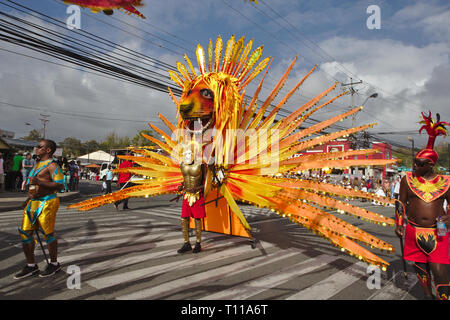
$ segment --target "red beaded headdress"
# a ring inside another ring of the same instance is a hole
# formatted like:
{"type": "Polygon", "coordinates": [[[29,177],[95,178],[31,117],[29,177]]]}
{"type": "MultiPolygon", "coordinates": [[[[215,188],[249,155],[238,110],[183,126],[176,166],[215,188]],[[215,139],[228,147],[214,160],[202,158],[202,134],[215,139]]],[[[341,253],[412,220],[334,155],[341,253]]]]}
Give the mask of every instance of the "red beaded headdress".
{"type": "Polygon", "coordinates": [[[436,163],[439,157],[437,153],[434,149],[434,145],[436,137],[440,135],[446,136],[448,133],[444,125],[450,125],[448,122],[440,121],[440,116],[438,112],[436,115],[436,122],[431,118],[431,113],[430,111],[428,117],[425,116],[423,112],[421,113],[423,121],[418,122],[424,125],[419,130],[420,134],[424,128],[429,136],[426,148],[421,150],[416,154],[416,158],[422,158],[430,160],[434,164],[436,163]]]}

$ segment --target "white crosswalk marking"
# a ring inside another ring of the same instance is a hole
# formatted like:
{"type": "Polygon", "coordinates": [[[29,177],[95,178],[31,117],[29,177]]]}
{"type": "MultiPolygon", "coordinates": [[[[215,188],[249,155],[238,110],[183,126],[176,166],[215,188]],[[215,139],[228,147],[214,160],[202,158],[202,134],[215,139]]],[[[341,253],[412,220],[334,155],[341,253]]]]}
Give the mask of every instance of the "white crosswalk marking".
{"type": "Polygon", "coordinates": [[[244,300],[249,298],[268,289],[282,284],[291,279],[311,272],[327,265],[331,262],[336,260],[339,257],[328,255],[323,255],[316,258],[312,258],[293,265],[287,268],[284,268],[272,274],[244,283],[239,284],[238,286],[227,289],[214,294],[205,296],[200,300],[216,300],[220,299],[239,300],[244,300]]]}
{"type": "Polygon", "coordinates": [[[263,256],[256,257],[215,269],[213,274],[203,273],[199,273],[179,279],[167,282],[158,286],[156,286],[127,295],[116,297],[120,300],[153,299],[172,293],[187,289],[193,285],[199,285],[205,281],[210,282],[227,277],[253,269],[256,265],[259,267],[276,262],[282,259],[285,259],[299,253],[286,250],[285,252],[277,252],[263,256]]]}
{"type": "Polygon", "coordinates": [[[325,279],[287,298],[287,300],[325,300],[330,298],[342,290],[347,286],[359,280],[366,275],[367,264],[359,262],[341,271],[340,271],[325,279]]]}
{"type": "Polygon", "coordinates": [[[374,294],[369,297],[368,300],[386,300],[403,299],[408,292],[417,284],[418,280],[417,276],[412,273],[407,273],[407,279],[404,278],[403,271],[402,271],[395,274],[393,278],[379,290],[375,291],[374,294]],[[397,281],[402,283],[399,285],[397,281]]]}
{"type": "MultiPolygon", "coordinates": [[[[150,275],[152,276],[171,271],[178,268],[182,269],[209,263],[222,259],[228,259],[238,255],[240,255],[251,250],[248,245],[239,246],[233,245],[230,249],[228,241],[228,247],[223,247],[218,244],[217,245],[218,252],[209,254],[201,257],[192,256],[186,260],[182,259],[164,264],[136,270],[120,274],[92,280],[88,281],[88,284],[99,289],[114,286],[119,284],[144,278],[150,275]]],[[[176,251],[172,250],[172,255],[176,251]]]]}

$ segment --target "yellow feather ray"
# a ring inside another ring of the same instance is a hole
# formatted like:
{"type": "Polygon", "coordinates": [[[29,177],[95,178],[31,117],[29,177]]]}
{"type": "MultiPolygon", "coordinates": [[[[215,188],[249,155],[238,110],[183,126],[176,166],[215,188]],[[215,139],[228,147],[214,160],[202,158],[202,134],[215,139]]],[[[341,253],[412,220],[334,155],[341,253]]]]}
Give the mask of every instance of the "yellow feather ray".
{"type": "Polygon", "coordinates": [[[169,74],[171,79],[176,83],[183,89],[184,89],[184,82],[175,71],[169,70],[169,74]]]}
{"type": "Polygon", "coordinates": [[[208,71],[211,72],[212,72],[213,66],[213,49],[212,40],[210,39],[208,47],[208,71]]]}
{"type": "Polygon", "coordinates": [[[176,129],[174,125],[160,113],[158,113],[159,118],[162,120],[171,131],[171,132],[175,132],[176,129]]]}
{"type": "Polygon", "coordinates": [[[253,41],[253,39],[249,41],[245,47],[245,48],[240,58],[236,68],[232,76],[237,78],[239,76],[239,72],[242,70],[242,66],[246,63],[248,55],[249,54],[252,47],[253,41]]]}
{"type": "Polygon", "coordinates": [[[235,40],[234,37],[234,35],[233,34],[229,40],[228,40],[226,48],[224,55],[224,60],[223,62],[221,71],[224,72],[227,68],[230,62],[233,48],[235,40]]]}
{"type": "MultiPolygon", "coordinates": [[[[297,128],[307,119],[314,113],[329,104],[330,104],[336,100],[344,95],[348,94],[348,92],[346,91],[315,108],[311,110],[300,118],[298,118],[286,126],[285,126],[283,130],[279,130],[281,131],[280,136],[283,138],[290,134],[293,131],[297,128]]],[[[280,127],[282,126],[282,122],[281,121],[277,123],[280,127]]]]}
{"type": "Polygon", "coordinates": [[[337,84],[336,82],[334,85],[327,89],[323,92],[312,99],[297,110],[295,111],[285,118],[281,119],[282,123],[279,129],[283,129],[293,121],[301,114],[305,111],[306,111],[319,101],[330,92],[336,88],[337,84]]]}
{"type": "Polygon", "coordinates": [[[179,62],[177,62],[177,68],[180,73],[185,79],[184,83],[185,82],[187,81],[191,81],[193,80],[187,70],[185,66],[179,62]]]}
{"type": "Polygon", "coordinates": [[[259,59],[262,53],[262,46],[260,46],[251,54],[249,59],[247,63],[245,65],[242,72],[239,77],[238,80],[240,83],[242,80],[248,73],[259,59]]]}
{"type": "Polygon", "coordinates": [[[216,41],[215,50],[214,73],[215,72],[219,72],[220,68],[220,62],[222,50],[223,44],[222,40],[220,36],[219,35],[216,41]]]}
{"type": "Polygon", "coordinates": [[[226,185],[227,184],[223,184],[220,189],[221,192],[227,201],[229,205],[231,210],[234,212],[241,222],[244,227],[248,230],[252,230],[242,213],[240,209],[237,205],[232,195],[226,185]]]}
{"type": "Polygon", "coordinates": [[[187,62],[189,67],[192,74],[192,78],[194,79],[198,76],[197,75],[191,61],[190,60],[186,54],[184,56],[185,61],[187,62]]]}
{"type": "MultiPolygon", "coordinates": [[[[316,65],[300,80],[288,94],[283,97],[283,98],[276,106],[267,117],[264,121],[262,125],[263,125],[268,121],[267,119],[278,112],[281,108],[288,100],[298,89],[304,82],[312,73],[315,69],[318,66],[316,65]]],[[[296,57],[292,64],[292,65],[296,62],[297,57],[296,57]]],[[[272,124],[273,120],[268,123],[272,124]]]]}
{"type": "Polygon", "coordinates": [[[280,148],[283,148],[287,146],[291,145],[306,136],[314,134],[323,130],[332,125],[340,120],[345,118],[361,110],[361,107],[358,107],[339,115],[316,124],[310,127],[288,137],[280,141],[280,148]]]}
{"type": "Polygon", "coordinates": [[[317,145],[322,144],[328,141],[334,140],[343,136],[345,136],[355,132],[362,131],[374,126],[375,124],[364,125],[359,127],[351,128],[346,130],[340,131],[325,135],[312,139],[302,142],[290,148],[283,154],[287,158],[300,151],[305,150],[312,147],[317,145]]]}

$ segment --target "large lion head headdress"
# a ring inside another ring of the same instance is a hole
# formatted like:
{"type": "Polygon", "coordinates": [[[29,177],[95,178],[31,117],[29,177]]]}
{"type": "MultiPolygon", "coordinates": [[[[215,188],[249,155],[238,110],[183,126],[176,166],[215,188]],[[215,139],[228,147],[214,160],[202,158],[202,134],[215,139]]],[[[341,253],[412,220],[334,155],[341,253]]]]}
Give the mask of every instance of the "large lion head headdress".
{"type": "Polygon", "coordinates": [[[171,79],[181,87],[183,92],[179,102],[175,99],[180,117],[177,128],[192,131],[205,130],[212,127],[226,129],[233,116],[239,116],[245,88],[267,65],[270,59],[269,57],[264,59],[255,67],[262,54],[262,45],[250,53],[253,43],[253,39],[245,45],[243,37],[236,41],[234,35],[228,40],[223,58],[222,57],[223,42],[220,36],[217,38],[214,49],[211,39],[208,48],[208,62],[206,61],[204,49],[198,44],[196,52],[199,75],[196,71],[187,55],[184,56],[188,67],[178,61],[177,66],[178,71],[169,71],[171,79]]]}

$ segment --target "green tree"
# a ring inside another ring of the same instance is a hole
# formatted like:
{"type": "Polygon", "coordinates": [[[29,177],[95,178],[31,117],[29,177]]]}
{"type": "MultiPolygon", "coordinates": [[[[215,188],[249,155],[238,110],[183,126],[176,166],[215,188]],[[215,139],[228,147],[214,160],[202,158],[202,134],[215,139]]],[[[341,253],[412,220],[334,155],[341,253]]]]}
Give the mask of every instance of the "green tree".
{"type": "Polygon", "coordinates": [[[95,140],[90,140],[83,143],[83,147],[86,151],[86,153],[91,153],[96,151],[100,149],[100,144],[95,140]]]}
{"type": "Polygon", "coordinates": [[[32,141],[37,141],[41,140],[42,136],[42,134],[40,130],[34,129],[29,132],[28,136],[22,138],[25,140],[32,141]]]}
{"type": "Polygon", "coordinates": [[[64,139],[64,141],[60,143],[60,144],[63,149],[63,156],[70,157],[77,157],[82,155],[86,153],[86,150],[84,146],[80,140],[75,138],[69,137],[64,139]]]}
{"type": "Polygon", "coordinates": [[[121,137],[116,133],[113,131],[112,133],[108,134],[105,138],[100,144],[100,149],[106,152],[110,152],[111,149],[119,149],[126,148],[131,145],[130,144],[130,138],[126,136],[122,137],[121,137]]]}
{"type": "Polygon", "coordinates": [[[154,143],[142,136],[142,133],[146,134],[150,136],[155,137],[155,133],[151,130],[140,130],[131,140],[131,144],[134,146],[151,146],[155,145],[154,143]]]}

